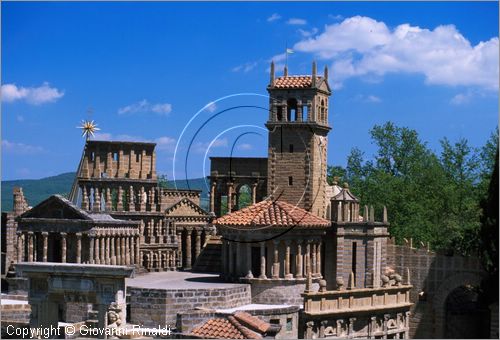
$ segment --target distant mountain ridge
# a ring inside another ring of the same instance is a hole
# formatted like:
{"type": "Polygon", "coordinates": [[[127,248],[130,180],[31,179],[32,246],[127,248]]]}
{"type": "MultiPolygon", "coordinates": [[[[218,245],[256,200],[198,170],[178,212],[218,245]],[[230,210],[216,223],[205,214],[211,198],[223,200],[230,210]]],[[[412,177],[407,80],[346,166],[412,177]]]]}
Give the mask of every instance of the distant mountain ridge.
{"type": "MultiPolygon", "coordinates": [[[[57,194],[66,195],[70,192],[75,176],[75,172],[70,172],[40,179],[28,180],[16,180],[2,181],[1,192],[1,212],[11,211],[13,206],[13,188],[17,186],[22,187],[25,196],[30,206],[34,206],[52,195],[57,194]]],[[[201,190],[201,207],[207,210],[208,206],[208,190],[205,184],[205,178],[196,178],[185,180],[177,180],[177,189],[184,189],[201,190]]],[[[168,188],[174,188],[174,181],[167,181],[168,188]]]]}

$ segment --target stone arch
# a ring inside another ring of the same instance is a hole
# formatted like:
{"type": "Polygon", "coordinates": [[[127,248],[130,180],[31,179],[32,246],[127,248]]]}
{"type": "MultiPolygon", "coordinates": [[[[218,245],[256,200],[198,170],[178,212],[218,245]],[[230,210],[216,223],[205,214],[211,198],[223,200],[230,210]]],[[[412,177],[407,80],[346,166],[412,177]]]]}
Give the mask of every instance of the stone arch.
{"type": "Polygon", "coordinates": [[[237,188],[236,190],[237,198],[237,209],[239,210],[244,208],[252,204],[252,191],[251,184],[246,182],[242,182],[237,188]]]}
{"type": "Polygon", "coordinates": [[[479,286],[484,278],[484,276],[478,273],[466,272],[462,273],[456,274],[445,279],[443,283],[439,287],[434,295],[433,302],[435,329],[435,338],[443,338],[445,334],[445,306],[447,297],[456,289],[462,286],[468,285],[475,286],[479,286]]]}

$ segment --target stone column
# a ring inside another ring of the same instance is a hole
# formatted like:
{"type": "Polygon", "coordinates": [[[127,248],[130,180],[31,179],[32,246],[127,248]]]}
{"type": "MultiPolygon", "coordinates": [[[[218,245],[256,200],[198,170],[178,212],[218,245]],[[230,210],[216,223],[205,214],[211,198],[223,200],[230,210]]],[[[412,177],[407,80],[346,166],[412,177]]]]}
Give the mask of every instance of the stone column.
{"type": "Polygon", "coordinates": [[[94,190],[94,200],[92,210],[97,212],[101,210],[101,202],[100,191],[98,187],[95,187],[94,190]]]}
{"type": "Polygon", "coordinates": [[[129,187],[129,191],[128,210],[131,211],[135,211],[135,203],[134,190],[133,186],[131,186],[129,187]]]}
{"type": "Polygon", "coordinates": [[[279,254],[279,250],[278,245],[279,247],[279,241],[273,240],[274,250],[274,259],[272,277],[274,279],[278,279],[280,274],[279,254]]]}
{"type": "Polygon", "coordinates": [[[37,262],[37,234],[38,234],[37,232],[33,232],[33,261],[36,262],[37,262]]]}
{"type": "MultiPolygon", "coordinates": [[[[178,254],[178,263],[179,267],[184,267],[183,258],[183,252],[184,250],[182,244],[182,233],[180,230],[177,234],[178,254]]],[[[177,233],[177,230],[176,231],[177,233]]]]}
{"type": "Polygon", "coordinates": [[[286,240],[285,243],[286,248],[285,255],[285,279],[292,279],[293,277],[293,276],[290,272],[290,240],[286,240]]]}
{"type": "Polygon", "coordinates": [[[191,247],[191,234],[192,230],[190,228],[186,228],[186,248],[185,253],[186,251],[186,257],[185,255],[186,260],[185,269],[191,269],[192,264],[191,247]]]}
{"type": "Polygon", "coordinates": [[[62,263],[66,263],[67,261],[67,245],[66,240],[67,242],[66,236],[67,238],[67,233],[63,232],[61,233],[60,234],[61,238],[62,254],[62,263]]]}
{"type": "Polygon", "coordinates": [[[216,188],[217,184],[215,180],[212,180],[211,186],[210,197],[210,212],[214,212],[215,210],[215,200],[216,188]]]}
{"type": "Polygon", "coordinates": [[[48,232],[42,232],[43,244],[43,262],[47,262],[48,244],[48,232]]]}
{"type": "Polygon", "coordinates": [[[105,253],[106,248],[105,243],[105,238],[106,238],[104,234],[101,234],[100,239],[100,263],[103,264],[107,264],[105,253]]]}
{"type": "Polygon", "coordinates": [[[116,261],[115,244],[115,237],[113,233],[110,237],[110,264],[112,265],[116,265],[116,261]]]}
{"type": "Polygon", "coordinates": [[[252,268],[251,263],[251,243],[246,243],[246,266],[245,275],[249,278],[253,278],[252,268]]]}
{"type": "Polygon", "coordinates": [[[88,210],[89,208],[89,198],[87,193],[87,189],[85,185],[83,185],[81,189],[82,191],[82,201],[81,206],[82,210],[88,210]]]}
{"type": "Polygon", "coordinates": [[[23,262],[24,260],[24,241],[23,243],[24,234],[21,232],[17,232],[18,239],[17,240],[17,262],[23,262]]]}
{"type": "Polygon", "coordinates": [[[94,253],[95,239],[94,235],[89,235],[90,246],[89,255],[89,264],[93,264],[95,262],[94,257],[94,253]]]}
{"type": "Polygon", "coordinates": [[[134,236],[129,236],[129,240],[130,248],[129,247],[130,253],[129,251],[130,257],[130,264],[132,265],[136,265],[137,263],[135,260],[135,247],[134,236]]]}
{"type": "Polygon", "coordinates": [[[76,257],[76,263],[81,263],[82,261],[82,245],[81,241],[82,235],[81,233],[76,233],[75,235],[77,240],[76,257]]]}
{"type": "Polygon", "coordinates": [[[99,241],[100,235],[96,235],[95,238],[95,247],[94,249],[95,253],[94,258],[95,256],[95,264],[101,264],[100,257],[100,239],[99,241]]]}
{"type": "Polygon", "coordinates": [[[311,271],[310,252],[310,250],[311,246],[310,241],[306,241],[305,261],[305,273],[308,277],[311,271]]]}
{"type": "Polygon", "coordinates": [[[140,239],[139,235],[135,235],[135,261],[136,265],[140,265],[141,264],[140,251],[140,239]]]}
{"type": "Polygon", "coordinates": [[[107,211],[111,211],[112,209],[112,201],[111,188],[106,188],[105,191],[106,198],[105,207],[107,211]]]}
{"type": "Polygon", "coordinates": [[[118,265],[122,265],[121,250],[121,235],[119,234],[115,237],[116,247],[116,264],[118,265]]]}
{"type": "Polygon", "coordinates": [[[317,275],[317,269],[316,254],[316,250],[317,246],[316,242],[313,242],[312,245],[312,251],[311,249],[312,257],[311,261],[312,263],[312,275],[313,277],[317,275]]]}
{"type": "Polygon", "coordinates": [[[125,255],[127,250],[126,248],[125,241],[125,237],[123,234],[120,239],[121,239],[121,263],[122,265],[126,265],[126,255],[125,255]]]}
{"type": "Polygon", "coordinates": [[[322,276],[321,269],[321,241],[319,241],[316,247],[316,271],[318,275],[319,276],[321,277],[322,276]]]}
{"type": "Polygon", "coordinates": [[[106,245],[105,254],[105,263],[108,265],[112,264],[111,263],[110,243],[110,236],[108,233],[105,237],[106,245]]]}
{"type": "Polygon", "coordinates": [[[196,260],[200,254],[201,250],[201,242],[200,231],[197,229],[195,229],[195,262],[196,260]]]}
{"type": "Polygon", "coordinates": [[[266,272],[266,261],[265,246],[265,242],[261,242],[260,245],[260,253],[261,257],[260,270],[260,274],[259,278],[262,279],[267,279],[266,272]]]}
{"type": "Polygon", "coordinates": [[[297,243],[297,247],[296,270],[295,277],[301,279],[299,278],[303,278],[303,264],[302,245],[302,240],[298,240],[297,243]]]}
{"type": "Polygon", "coordinates": [[[227,205],[228,213],[231,213],[232,209],[233,199],[232,197],[233,193],[233,184],[232,182],[228,182],[227,184],[228,188],[227,199],[227,205]]]}
{"type": "Polygon", "coordinates": [[[118,186],[117,196],[118,194],[117,201],[117,211],[123,211],[123,188],[120,184],[120,186],[118,186]]]}
{"type": "Polygon", "coordinates": [[[258,183],[257,182],[253,182],[255,183],[252,183],[252,204],[255,204],[256,203],[257,187],[258,183]]]}
{"type": "Polygon", "coordinates": [[[130,265],[131,264],[130,253],[131,255],[130,249],[131,251],[131,246],[130,237],[127,232],[127,234],[125,237],[125,263],[126,265],[130,265]]]}

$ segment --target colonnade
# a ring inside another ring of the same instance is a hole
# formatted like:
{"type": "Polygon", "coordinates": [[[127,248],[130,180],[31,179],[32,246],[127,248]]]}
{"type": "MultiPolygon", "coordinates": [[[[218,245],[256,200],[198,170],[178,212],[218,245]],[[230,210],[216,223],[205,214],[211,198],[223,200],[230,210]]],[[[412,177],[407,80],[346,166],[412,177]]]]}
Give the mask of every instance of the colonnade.
{"type": "Polygon", "coordinates": [[[182,226],[176,225],[176,232],[178,247],[178,253],[177,264],[178,266],[188,270],[195,264],[196,260],[200,254],[204,244],[207,238],[207,233],[202,227],[190,226],[182,226]]]}
{"type": "MultiPolygon", "coordinates": [[[[137,229],[119,228],[115,229],[107,228],[97,228],[89,232],[79,232],[73,233],[41,231],[43,232],[23,231],[17,232],[17,258],[18,262],[49,262],[49,236],[53,240],[59,239],[60,249],[51,249],[52,253],[60,253],[60,258],[50,258],[51,262],[59,261],[63,263],[69,262],[76,263],[101,264],[112,265],[134,265],[140,262],[140,241],[137,229]],[[68,246],[68,240],[70,237],[73,241],[70,248],[68,246]]],[[[55,242],[51,242],[51,246],[54,246],[55,242]]]]}
{"type": "Polygon", "coordinates": [[[298,279],[305,278],[310,272],[313,277],[322,277],[322,243],[321,239],[299,240],[286,239],[284,240],[274,240],[255,243],[246,243],[234,241],[223,240],[223,257],[224,273],[229,277],[241,277],[265,279],[298,279]],[[253,262],[255,258],[252,254],[252,248],[258,248],[259,256],[258,264],[253,262]]]}
{"type": "Polygon", "coordinates": [[[218,194],[222,197],[222,193],[217,191],[217,185],[220,184],[224,187],[224,185],[226,186],[227,200],[227,213],[230,213],[238,208],[239,200],[239,193],[237,189],[244,185],[248,185],[251,189],[252,204],[256,203],[258,199],[257,197],[258,185],[259,185],[258,181],[253,181],[251,184],[247,183],[237,183],[230,181],[217,180],[211,179],[210,202],[210,211],[215,213],[216,205],[216,197],[218,194]]]}
{"type": "Polygon", "coordinates": [[[175,249],[170,249],[166,250],[143,250],[142,255],[142,266],[146,269],[150,271],[176,270],[177,264],[177,257],[175,249]]]}

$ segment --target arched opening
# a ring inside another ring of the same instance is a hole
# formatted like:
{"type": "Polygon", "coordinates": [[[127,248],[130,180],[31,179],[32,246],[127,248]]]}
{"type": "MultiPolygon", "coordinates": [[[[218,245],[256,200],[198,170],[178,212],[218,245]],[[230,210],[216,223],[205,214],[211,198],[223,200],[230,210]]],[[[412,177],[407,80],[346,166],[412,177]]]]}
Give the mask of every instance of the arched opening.
{"type": "Polygon", "coordinates": [[[480,297],[478,287],[470,285],[465,285],[456,288],[450,292],[445,301],[445,331],[444,338],[489,338],[489,321],[490,319],[488,306],[481,306],[479,297],[480,297]]]}
{"type": "Polygon", "coordinates": [[[308,121],[309,111],[308,113],[308,108],[309,108],[307,104],[306,104],[302,106],[302,120],[304,121],[308,121]]]}
{"type": "Polygon", "coordinates": [[[246,207],[252,204],[252,195],[250,186],[246,184],[244,184],[239,187],[237,198],[238,196],[237,206],[238,210],[246,207]]]}
{"type": "Polygon", "coordinates": [[[283,119],[283,110],[282,106],[277,106],[277,121],[282,121],[283,119]]]}
{"type": "Polygon", "coordinates": [[[293,98],[287,100],[287,121],[296,121],[297,119],[297,100],[293,98]]]}

